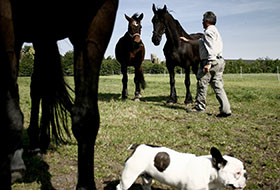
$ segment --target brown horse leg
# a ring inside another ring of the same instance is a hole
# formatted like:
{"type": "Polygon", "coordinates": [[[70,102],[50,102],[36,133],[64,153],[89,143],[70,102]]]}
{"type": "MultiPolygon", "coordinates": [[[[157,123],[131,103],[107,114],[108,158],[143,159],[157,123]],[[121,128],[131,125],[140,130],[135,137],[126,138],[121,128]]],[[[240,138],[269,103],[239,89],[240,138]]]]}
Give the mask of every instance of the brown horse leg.
{"type": "Polygon", "coordinates": [[[185,79],[186,95],[184,103],[186,104],[186,105],[193,102],[192,96],[190,90],[190,67],[187,67],[185,70],[185,79]]]}
{"type": "Polygon", "coordinates": [[[20,143],[22,134],[23,126],[23,116],[19,106],[19,95],[17,82],[18,68],[18,60],[16,56],[15,47],[15,43],[14,30],[12,22],[12,12],[11,5],[9,0],[1,0],[0,3],[0,60],[1,64],[0,77],[1,88],[0,95],[0,110],[1,120],[0,147],[1,151],[0,156],[0,179],[1,189],[11,190],[11,182],[10,159],[9,154],[11,154],[17,147],[20,143]]]}
{"type": "Polygon", "coordinates": [[[167,103],[176,103],[177,101],[177,96],[175,86],[175,76],[174,67],[168,67],[169,74],[170,80],[170,95],[168,101],[167,99],[167,103]]]}
{"type": "Polygon", "coordinates": [[[86,39],[77,38],[73,37],[75,58],[75,91],[76,97],[72,115],[72,128],[74,135],[78,142],[78,183],[76,189],[79,190],[90,190],[95,189],[93,166],[94,146],[99,127],[99,115],[97,99],[98,93],[98,83],[100,66],[111,36],[115,20],[118,4],[118,0],[106,0],[103,4],[90,24],[86,39]]]}
{"type": "Polygon", "coordinates": [[[127,66],[123,66],[122,65],[121,70],[123,76],[122,81],[123,86],[122,93],[122,98],[123,100],[127,99],[128,95],[127,83],[128,81],[127,66]]]}
{"type": "Polygon", "coordinates": [[[140,100],[138,99],[142,97],[141,92],[141,88],[144,89],[146,85],[145,82],[143,73],[141,64],[139,67],[135,67],[135,75],[134,79],[135,87],[135,100],[140,100]]]}
{"type": "Polygon", "coordinates": [[[135,75],[134,79],[135,87],[135,99],[139,99],[141,96],[140,81],[140,74],[141,74],[139,70],[139,68],[135,67],[135,75]]]}

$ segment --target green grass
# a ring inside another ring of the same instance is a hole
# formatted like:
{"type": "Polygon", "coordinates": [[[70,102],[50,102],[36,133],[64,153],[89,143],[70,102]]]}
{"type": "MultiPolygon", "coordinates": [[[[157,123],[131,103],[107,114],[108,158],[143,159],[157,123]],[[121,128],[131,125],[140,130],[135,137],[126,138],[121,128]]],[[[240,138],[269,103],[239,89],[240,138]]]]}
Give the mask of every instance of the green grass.
{"type": "MultiPolygon", "coordinates": [[[[212,146],[216,146],[225,154],[232,153],[245,163],[249,178],[247,189],[280,189],[280,82],[275,74],[243,74],[242,78],[237,74],[228,74],[224,76],[225,87],[231,106],[233,114],[230,118],[217,119],[219,105],[212,88],[208,90],[206,113],[186,113],[186,107],[183,102],[185,97],[184,77],[176,75],[176,87],[178,98],[178,104],[167,105],[166,101],[170,91],[168,75],[146,75],[147,88],[142,93],[143,97],[140,102],[133,101],[134,90],[133,75],[129,75],[129,97],[127,101],[121,101],[121,76],[100,76],[99,93],[99,105],[101,121],[96,144],[95,161],[95,179],[98,189],[115,189],[125,160],[131,154],[126,148],[133,143],[145,143],[166,146],[178,151],[194,153],[198,155],[207,154],[212,146]]],[[[64,189],[74,189],[76,182],[77,148],[73,137],[72,144],[63,145],[51,150],[44,156],[43,160],[31,157],[25,152],[25,159],[28,169],[23,182],[18,182],[13,185],[13,190],[26,190],[47,189],[51,186],[59,190],[64,189]]],[[[29,125],[30,109],[30,101],[29,92],[30,78],[19,78],[21,107],[25,117],[25,127],[29,125]]],[[[192,74],[191,87],[193,97],[195,97],[196,81],[192,74]]],[[[172,188],[156,183],[152,187],[160,189],[170,189],[172,188]]],[[[73,78],[69,77],[67,81],[73,86],[73,78]]],[[[132,189],[140,189],[136,184],[132,189]]]]}

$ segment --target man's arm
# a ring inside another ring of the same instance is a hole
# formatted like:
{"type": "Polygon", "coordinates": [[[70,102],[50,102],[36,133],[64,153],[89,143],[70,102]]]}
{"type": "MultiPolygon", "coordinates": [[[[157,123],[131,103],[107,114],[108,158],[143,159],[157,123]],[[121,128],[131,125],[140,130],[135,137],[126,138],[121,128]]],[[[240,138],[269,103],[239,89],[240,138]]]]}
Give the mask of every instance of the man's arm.
{"type": "Polygon", "coordinates": [[[185,41],[183,42],[190,43],[192,45],[198,45],[198,40],[194,40],[188,39],[184,37],[180,37],[180,40],[185,41]]]}

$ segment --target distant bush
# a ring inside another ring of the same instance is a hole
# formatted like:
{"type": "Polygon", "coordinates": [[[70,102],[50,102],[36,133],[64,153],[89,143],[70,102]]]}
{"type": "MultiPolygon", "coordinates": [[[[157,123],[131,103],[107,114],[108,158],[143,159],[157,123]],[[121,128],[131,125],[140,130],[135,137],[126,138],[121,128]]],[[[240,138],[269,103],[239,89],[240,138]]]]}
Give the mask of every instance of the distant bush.
{"type": "Polygon", "coordinates": [[[246,73],[276,73],[277,71],[277,66],[280,70],[280,60],[276,59],[277,60],[273,60],[268,58],[259,58],[261,59],[253,60],[249,60],[251,61],[239,59],[240,60],[226,60],[226,65],[224,73],[241,73],[239,72],[246,73]]]}
{"type": "MultiPolygon", "coordinates": [[[[273,60],[268,58],[261,58],[256,60],[244,60],[240,59],[236,60],[226,60],[226,65],[224,73],[275,73],[277,72],[277,66],[280,71],[280,59],[273,60]]],[[[19,70],[19,76],[31,76],[33,71],[34,53],[34,49],[30,46],[25,46],[21,52],[21,56],[19,70]]],[[[119,62],[115,59],[110,56],[105,59],[104,57],[100,70],[100,75],[106,75],[121,74],[121,66],[119,62]]],[[[143,73],[158,74],[168,73],[165,62],[162,62],[159,64],[152,63],[151,61],[145,61],[142,63],[143,73]]],[[[65,76],[74,76],[73,57],[73,51],[69,51],[63,56],[61,56],[62,65],[65,76]]],[[[176,66],[175,69],[175,73],[185,73],[184,69],[180,67],[176,66]]],[[[128,68],[128,73],[134,73],[134,67],[130,66],[128,68]]]]}

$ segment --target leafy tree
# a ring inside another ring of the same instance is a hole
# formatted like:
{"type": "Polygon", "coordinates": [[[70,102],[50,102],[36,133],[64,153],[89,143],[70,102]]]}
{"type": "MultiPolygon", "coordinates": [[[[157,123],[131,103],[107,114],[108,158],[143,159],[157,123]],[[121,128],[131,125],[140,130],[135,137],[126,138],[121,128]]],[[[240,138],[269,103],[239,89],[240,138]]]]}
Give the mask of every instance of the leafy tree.
{"type": "Polygon", "coordinates": [[[66,52],[64,56],[61,57],[63,58],[61,58],[63,70],[65,75],[69,76],[73,76],[74,74],[74,67],[73,69],[74,57],[73,59],[74,54],[73,51],[69,51],[67,52],[66,52]]]}
{"type": "Polygon", "coordinates": [[[19,76],[31,76],[32,72],[33,72],[34,56],[35,52],[33,46],[31,46],[25,45],[21,51],[21,55],[19,67],[19,76]]]}

